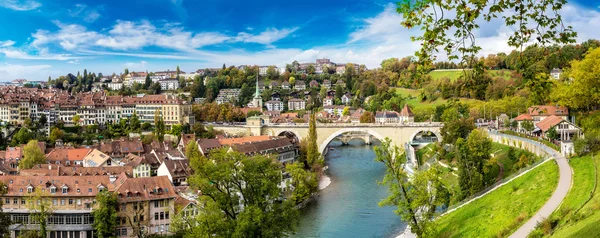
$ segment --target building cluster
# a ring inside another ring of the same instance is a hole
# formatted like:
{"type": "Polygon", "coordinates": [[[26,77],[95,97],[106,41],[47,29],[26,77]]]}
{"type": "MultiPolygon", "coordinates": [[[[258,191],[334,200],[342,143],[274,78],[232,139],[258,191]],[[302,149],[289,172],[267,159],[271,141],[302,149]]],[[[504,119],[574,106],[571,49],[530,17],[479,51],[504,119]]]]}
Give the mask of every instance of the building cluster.
{"type": "Polygon", "coordinates": [[[108,123],[117,123],[120,119],[130,117],[136,113],[142,123],[147,122],[154,125],[154,115],[157,111],[167,125],[194,123],[191,104],[172,95],[149,95],[127,96],[107,96],[104,91],[80,93],[71,96],[67,91],[55,89],[46,89],[15,87],[8,87],[0,87],[0,120],[4,123],[22,124],[27,119],[37,120],[44,114],[47,119],[47,126],[51,126],[60,121],[67,125],[73,124],[73,117],[79,114],[79,125],[104,125],[108,123]]]}
{"type": "Polygon", "coordinates": [[[131,237],[139,226],[148,234],[167,235],[172,233],[171,226],[175,215],[192,216],[198,213],[198,208],[194,199],[197,195],[188,188],[188,177],[193,174],[188,159],[183,153],[193,140],[203,155],[210,157],[209,151],[222,148],[228,151],[235,151],[248,155],[269,155],[283,163],[294,162],[298,156],[298,145],[286,137],[252,136],[236,138],[196,139],[193,134],[184,134],[177,143],[154,141],[146,145],[138,138],[126,138],[104,141],[91,146],[81,147],[58,146],[49,148],[41,141],[40,146],[46,155],[46,163],[37,165],[30,169],[18,169],[19,162],[23,159],[23,147],[10,147],[0,153],[0,180],[6,187],[7,194],[1,196],[4,212],[8,213],[13,223],[10,227],[11,237],[17,237],[27,230],[39,230],[39,223],[33,218],[31,206],[27,201],[39,191],[52,207],[50,215],[47,219],[48,237],[95,237],[92,212],[97,206],[96,195],[103,190],[116,193],[119,204],[117,208],[119,225],[115,233],[117,237],[131,237]]]}

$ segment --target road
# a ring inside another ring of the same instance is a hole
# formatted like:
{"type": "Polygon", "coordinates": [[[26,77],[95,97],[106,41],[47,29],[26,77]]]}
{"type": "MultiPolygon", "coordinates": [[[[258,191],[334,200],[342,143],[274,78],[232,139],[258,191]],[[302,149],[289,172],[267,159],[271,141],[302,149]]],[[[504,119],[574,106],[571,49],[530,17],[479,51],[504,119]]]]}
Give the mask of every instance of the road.
{"type": "MultiPolygon", "coordinates": [[[[567,159],[558,152],[550,148],[554,153],[554,158],[559,168],[559,178],[558,185],[556,189],[549,200],[538,210],[536,214],[532,217],[523,225],[515,232],[509,237],[514,238],[522,238],[526,237],[534,230],[538,223],[548,217],[559,207],[563,200],[566,196],[570,188],[572,181],[572,171],[568,163],[567,159]]],[[[545,146],[544,144],[539,146],[545,146]]]]}

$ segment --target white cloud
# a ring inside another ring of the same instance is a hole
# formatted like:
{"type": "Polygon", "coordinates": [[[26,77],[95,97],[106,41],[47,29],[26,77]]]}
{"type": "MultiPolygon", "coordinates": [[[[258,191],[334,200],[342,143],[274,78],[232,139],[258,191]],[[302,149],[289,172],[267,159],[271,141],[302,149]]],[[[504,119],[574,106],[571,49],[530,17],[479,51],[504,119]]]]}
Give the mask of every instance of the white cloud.
{"type": "Polygon", "coordinates": [[[124,64],[124,67],[128,68],[131,71],[145,71],[146,69],[146,65],[149,63],[146,61],[141,61],[139,62],[128,62],[124,64]]]}
{"type": "Polygon", "coordinates": [[[72,61],[68,61],[67,63],[72,64],[80,64],[80,60],[70,60],[72,61]]]}
{"type": "Polygon", "coordinates": [[[98,11],[99,10],[91,8],[93,9],[88,8],[88,6],[84,4],[76,4],[74,8],[68,10],[70,16],[73,17],[77,18],[81,18],[86,22],[90,23],[95,21],[102,16],[101,15],[98,11]]]}
{"type": "Polygon", "coordinates": [[[284,38],[285,38],[300,28],[296,27],[294,28],[282,28],[284,29],[269,28],[259,34],[255,35],[249,33],[243,32],[238,33],[238,35],[235,39],[235,41],[243,42],[248,43],[257,43],[265,45],[269,45],[284,38]]]}
{"type": "Polygon", "coordinates": [[[12,46],[17,42],[10,40],[6,40],[8,41],[0,41],[0,47],[7,47],[12,46]]]}
{"type": "Polygon", "coordinates": [[[66,54],[41,54],[33,55],[18,49],[12,48],[0,48],[0,53],[4,54],[6,58],[18,59],[33,60],[62,60],[60,61],[83,58],[78,56],[73,56],[66,54]]]}
{"type": "Polygon", "coordinates": [[[50,73],[51,65],[21,65],[5,64],[0,66],[0,81],[9,81],[18,78],[28,77],[28,79],[33,80],[45,80],[50,73]]]}
{"type": "Polygon", "coordinates": [[[36,9],[42,6],[42,4],[36,1],[32,0],[3,0],[1,1],[0,2],[0,7],[3,7],[18,11],[27,11],[36,9]]]}
{"type": "Polygon", "coordinates": [[[32,35],[34,39],[32,45],[38,49],[47,44],[52,43],[58,43],[63,49],[68,50],[73,50],[79,47],[79,46],[88,44],[91,41],[99,37],[99,34],[93,31],[89,31],[83,26],[75,24],[64,24],[56,20],[52,22],[59,26],[59,31],[52,33],[48,31],[44,30],[39,30],[32,35]]]}

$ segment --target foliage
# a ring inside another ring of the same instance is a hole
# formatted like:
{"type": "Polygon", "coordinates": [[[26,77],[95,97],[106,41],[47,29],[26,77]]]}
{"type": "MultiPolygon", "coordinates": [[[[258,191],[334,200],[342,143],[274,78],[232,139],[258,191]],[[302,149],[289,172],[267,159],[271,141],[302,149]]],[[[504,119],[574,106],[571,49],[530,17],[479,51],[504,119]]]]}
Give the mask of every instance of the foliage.
{"type": "Polygon", "coordinates": [[[38,144],[38,140],[31,140],[24,146],[23,151],[24,156],[23,158],[19,163],[19,169],[30,169],[36,165],[45,163],[46,161],[44,152],[42,152],[38,144]]]}
{"type": "Polygon", "coordinates": [[[551,140],[555,140],[559,138],[559,135],[556,129],[556,127],[553,127],[549,128],[546,132],[546,137],[551,140]]]}
{"type": "Polygon", "coordinates": [[[468,117],[468,113],[466,113],[467,110],[464,105],[461,104],[451,105],[447,108],[445,107],[441,118],[445,125],[441,129],[441,133],[443,136],[443,144],[453,144],[460,138],[466,139],[469,134],[475,127],[473,119],[468,117]]]}
{"type": "Polygon", "coordinates": [[[105,238],[114,237],[114,230],[118,227],[118,223],[117,208],[119,205],[118,199],[115,193],[110,192],[107,190],[97,193],[96,198],[97,206],[92,212],[94,219],[94,225],[95,234],[100,238],[105,238]]]}
{"type": "Polygon", "coordinates": [[[203,192],[198,199],[205,207],[195,219],[198,223],[186,237],[280,237],[288,235],[294,231],[298,221],[298,212],[294,207],[294,203],[290,200],[282,200],[283,192],[278,186],[281,180],[281,164],[271,158],[260,155],[249,157],[234,151],[229,152],[225,149],[219,149],[211,152],[210,160],[202,156],[191,157],[191,167],[195,174],[189,178],[190,186],[203,192]]]}
{"type": "Polygon", "coordinates": [[[408,223],[413,233],[420,237],[426,236],[432,228],[432,219],[438,206],[447,205],[449,201],[449,193],[442,183],[439,178],[439,171],[434,167],[428,170],[417,172],[410,180],[404,166],[406,159],[402,150],[396,146],[392,146],[390,138],[385,138],[381,145],[375,147],[376,161],[383,163],[386,167],[386,173],[383,180],[379,185],[387,185],[389,190],[388,197],[383,199],[379,204],[381,206],[392,206],[396,207],[395,213],[401,216],[401,219],[408,223]]]}
{"type": "Polygon", "coordinates": [[[475,33],[480,27],[480,22],[489,22],[502,17],[506,26],[515,26],[515,31],[509,36],[508,45],[519,49],[535,37],[534,46],[555,43],[573,43],[576,34],[570,26],[564,27],[560,13],[560,11],[567,0],[521,1],[462,1],[458,0],[444,1],[436,1],[419,0],[398,2],[397,11],[403,15],[402,25],[407,28],[419,27],[423,31],[422,35],[410,38],[414,41],[422,42],[421,49],[415,54],[424,66],[431,65],[434,59],[433,54],[442,48],[451,60],[458,59],[461,54],[461,63],[467,63],[473,65],[477,55],[482,48],[475,43],[475,33]],[[507,15],[501,13],[514,10],[517,14],[507,15]]]}
{"type": "Polygon", "coordinates": [[[24,127],[21,127],[17,133],[13,135],[13,138],[11,142],[11,145],[16,146],[27,143],[34,138],[34,136],[32,132],[28,129],[24,127]]]}
{"type": "Polygon", "coordinates": [[[165,130],[165,126],[164,121],[162,115],[158,112],[160,111],[156,110],[154,116],[154,122],[155,126],[154,131],[154,135],[157,139],[158,141],[162,143],[164,139],[165,130]]]}
{"type": "Polygon", "coordinates": [[[484,170],[486,163],[490,158],[491,141],[487,137],[482,131],[475,129],[469,135],[466,141],[462,138],[457,139],[456,144],[456,150],[458,166],[459,185],[461,190],[461,199],[472,195],[482,190],[486,184],[485,177],[485,170],[484,170]]]}
{"type": "Polygon", "coordinates": [[[307,162],[310,167],[314,169],[312,170],[316,170],[320,167],[318,165],[322,163],[321,156],[318,150],[317,140],[316,121],[316,113],[312,113],[310,114],[309,125],[308,145],[307,148],[307,162]]]}
{"type": "Polygon", "coordinates": [[[43,192],[41,187],[36,187],[33,192],[29,194],[26,198],[26,205],[30,213],[30,219],[31,219],[40,226],[40,230],[38,232],[39,237],[43,238],[47,238],[47,221],[48,217],[52,214],[53,209],[50,197],[50,195],[45,192],[43,192]]]}
{"type": "Polygon", "coordinates": [[[61,139],[62,140],[64,136],[64,131],[57,127],[53,127],[51,131],[49,137],[49,141],[54,144],[56,141],[57,140],[61,139]]]}
{"type": "Polygon", "coordinates": [[[375,117],[373,113],[369,111],[365,111],[361,116],[359,120],[360,120],[360,123],[375,123],[375,117]]]}
{"type": "MultiPolygon", "coordinates": [[[[10,226],[12,222],[8,213],[3,212],[2,206],[4,205],[4,199],[0,199],[0,237],[5,237],[9,236],[10,231],[9,230],[9,226],[10,226]]],[[[6,185],[2,182],[0,180],[0,196],[3,196],[2,197],[8,193],[6,185]]]]}
{"type": "Polygon", "coordinates": [[[521,123],[521,127],[527,132],[532,132],[534,129],[534,125],[532,121],[527,120],[522,122],[521,123]]]}
{"type": "Polygon", "coordinates": [[[588,111],[594,109],[599,105],[600,99],[600,80],[597,76],[600,72],[597,66],[600,64],[600,48],[596,48],[588,53],[583,60],[579,61],[576,60],[572,62],[570,71],[565,72],[572,80],[568,82],[559,83],[555,90],[553,90],[552,98],[561,104],[570,108],[584,110],[588,111]]]}
{"type": "Polygon", "coordinates": [[[292,193],[290,199],[297,204],[301,203],[310,197],[310,195],[318,190],[318,178],[317,173],[305,170],[303,164],[299,162],[294,163],[286,164],[285,171],[289,174],[291,179],[288,182],[288,186],[292,188],[292,193]]]}
{"type": "Polygon", "coordinates": [[[231,104],[227,103],[222,104],[212,103],[206,103],[199,105],[193,105],[192,110],[194,114],[197,121],[202,122],[240,122],[245,121],[246,117],[241,111],[236,108],[231,104]]]}

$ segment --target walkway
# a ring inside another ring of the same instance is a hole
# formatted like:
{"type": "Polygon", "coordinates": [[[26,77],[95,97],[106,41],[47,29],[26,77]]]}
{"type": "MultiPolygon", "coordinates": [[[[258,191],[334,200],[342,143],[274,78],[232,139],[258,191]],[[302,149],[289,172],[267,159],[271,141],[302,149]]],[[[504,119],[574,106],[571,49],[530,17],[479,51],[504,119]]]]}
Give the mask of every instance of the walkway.
{"type": "MultiPolygon", "coordinates": [[[[558,152],[548,147],[547,148],[553,151],[554,158],[559,168],[559,179],[557,187],[551,197],[536,214],[532,217],[514,233],[509,237],[516,238],[527,237],[535,228],[539,222],[543,221],[547,217],[548,217],[556,210],[557,210],[566,196],[570,188],[572,180],[572,171],[566,158],[558,152]]],[[[547,147],[541,143],[540,147],[541,146],[547,147]]]]}
{"type": "Polygon", "coordinates": [[[542,221],[547,217],[549,217],[554,211],[558,209],[569,190],[572,182],[572,171],[566,158],[559,152],[539,142],[524,138],[511,135],[501,134],[494,132],[490,132],[490,134],[499,135],[506,137],[525,141],[536,144],[546,153],[553,157],[559,168],[559,181],[556,189],[549,200],[538,210],[536,214],[532,217],[509,237],[514,238],[525,238],[534,230],[538,223],[542,221]]]}

